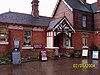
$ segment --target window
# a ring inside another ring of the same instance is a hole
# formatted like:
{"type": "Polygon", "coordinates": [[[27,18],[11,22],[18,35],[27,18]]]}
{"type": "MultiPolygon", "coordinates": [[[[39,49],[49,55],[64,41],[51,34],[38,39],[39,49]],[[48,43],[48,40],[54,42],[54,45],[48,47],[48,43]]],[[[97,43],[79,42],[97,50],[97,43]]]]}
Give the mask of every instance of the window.
{"type": "Polygon", "coordinates": [[[82,19],[82,26],[85,27],[86,27],[86,19],[87,21],[86,16],[83,16],[82,19]]]}
{"type": "Polygon", "coordinates": [[[7,29],[0,29],[0,42],[7,42],[8,40],[8,33],[7,29]]]}
{"type": "Polygon", "coordinates": [[[70,47],[70,39],[66,39],[65,41],[65,45],[66,47],[70,47]]]}
{"type": "Polygon", "coordinates": [[[83,46],[87,46],[87,38],[85,37],[83,37],[83,46]]]}
{"type": "Polygon", "coordinates": [[[24,46],[27,47],[31,47],[32,46],[31,43],[32,45],[31,39],[31,35],[32,31],[28,30],[26,31],[24,31],[24,46]]]}
{"type": "Polygon", "coordinates": [[[87,46],[87,35],[85,34],[84,33],[82,37],[83,45],[83,46],[87,46]]]}

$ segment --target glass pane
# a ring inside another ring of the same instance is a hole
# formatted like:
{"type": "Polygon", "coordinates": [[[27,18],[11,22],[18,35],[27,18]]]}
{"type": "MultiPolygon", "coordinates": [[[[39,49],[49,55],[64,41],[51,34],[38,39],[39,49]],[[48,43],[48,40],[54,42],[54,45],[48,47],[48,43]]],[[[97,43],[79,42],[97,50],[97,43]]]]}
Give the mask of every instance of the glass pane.
{"type": "Polygon", "coordinates": [[[82,26],[85,27],[86,27],[86,16],[83,16],[82,19],[82,26]]]}
{"type": "Polygon", "coordinates": [[[5,29],[0,29],[0,41],[7,41],[7,30],[5,29]]]}
{"type": "Polygon", "coordinates": [[[30,48],[31,44],[31,31],[24,31],[24,46],[29,46],[30,48]]]}

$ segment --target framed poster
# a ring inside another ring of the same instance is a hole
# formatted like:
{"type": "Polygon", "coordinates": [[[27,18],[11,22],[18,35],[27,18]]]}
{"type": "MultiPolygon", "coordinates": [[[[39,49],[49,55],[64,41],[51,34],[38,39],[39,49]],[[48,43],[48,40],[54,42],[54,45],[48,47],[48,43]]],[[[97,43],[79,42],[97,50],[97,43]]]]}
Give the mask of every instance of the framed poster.
{"type": "Polygon", "coordinates": [[[42,49],[43,47],[43,45],[41,44],[35,44],[33,45],[35,49],[42,49]]]}
{"type": "Polygon", "coordinates": [[[14,41],[14,48],[19,48],[20,44],[20,40],[17,38],[15,38],[14,41]]]}
{"type": "Polygon", "coordinates": [[[99,51],[92,51],[92,58],[95,59],[99,59],[99,51]]]}
{"type": "Polygon", "coordinates": [[[84,50],[86,49],[82,50],[82,56],[83,56],[87,57],[88,55],[88,50],[84,50]]]}
{"type": "Polygon", "coordinates": [[[46,61],[47,59],[47,51],[41,51],[41,59],[42,61],[46,61]]]}

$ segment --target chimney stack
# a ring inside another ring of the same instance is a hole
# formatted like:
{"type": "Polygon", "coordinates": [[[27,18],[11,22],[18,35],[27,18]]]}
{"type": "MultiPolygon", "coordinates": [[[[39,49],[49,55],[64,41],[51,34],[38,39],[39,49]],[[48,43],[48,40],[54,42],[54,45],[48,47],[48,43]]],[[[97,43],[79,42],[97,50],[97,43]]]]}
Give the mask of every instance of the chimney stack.
{"type": "Polygon", "coordinates": [[[39,9],[38,11],[39,1],[38,0],[34,0],[31,2],[32,6],[32,10],[31,14],[34,16],[39,16],[39,9]]]}
{"type": "Polygon", "coordinates": [[[100,0],[97,0],[97,5],[99,11],[100,9],[100,0]]]}

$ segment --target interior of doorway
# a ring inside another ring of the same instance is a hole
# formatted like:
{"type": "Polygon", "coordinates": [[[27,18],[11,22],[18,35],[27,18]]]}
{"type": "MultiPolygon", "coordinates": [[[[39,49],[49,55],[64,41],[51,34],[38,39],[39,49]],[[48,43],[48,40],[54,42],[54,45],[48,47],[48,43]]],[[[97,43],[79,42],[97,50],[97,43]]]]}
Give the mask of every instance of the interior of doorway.
{"type": "Polygon", "coordinates": [[[66,48],[71,46],[70,39],[67,34],[63,33],[59,33],[58,35],[54,37],[54,47],[59,47],[59,52],[62,53],[64,52],[64,48],[65,50],[66,48]]]}

